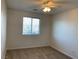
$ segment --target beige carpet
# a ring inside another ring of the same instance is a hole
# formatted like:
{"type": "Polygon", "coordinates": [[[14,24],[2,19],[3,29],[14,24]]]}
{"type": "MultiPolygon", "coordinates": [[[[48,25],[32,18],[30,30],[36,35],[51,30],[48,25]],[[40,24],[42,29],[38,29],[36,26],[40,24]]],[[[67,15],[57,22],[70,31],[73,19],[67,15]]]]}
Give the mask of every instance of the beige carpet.
{"type": "Polygon", "coordinates": [[[6,58],[7,59],[71,59],[71,58],[61,53],[50,47],[39,47],[37,48],[33,48],[23,49],[11,50],[7,51],[6,58]]]}

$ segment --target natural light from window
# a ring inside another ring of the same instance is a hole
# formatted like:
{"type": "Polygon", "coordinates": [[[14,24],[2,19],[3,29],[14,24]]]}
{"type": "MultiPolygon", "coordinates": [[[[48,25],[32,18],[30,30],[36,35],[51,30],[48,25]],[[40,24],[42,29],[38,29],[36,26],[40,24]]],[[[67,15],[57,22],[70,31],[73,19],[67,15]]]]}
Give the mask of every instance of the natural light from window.
{"type": "Polygon", "coordinates": [[[23,30],[22,34],[25,35],[36,35],[40,33],[39,31],[40,23],[40,19],[36,18],[24,17],[23,18],[23,30]]]}

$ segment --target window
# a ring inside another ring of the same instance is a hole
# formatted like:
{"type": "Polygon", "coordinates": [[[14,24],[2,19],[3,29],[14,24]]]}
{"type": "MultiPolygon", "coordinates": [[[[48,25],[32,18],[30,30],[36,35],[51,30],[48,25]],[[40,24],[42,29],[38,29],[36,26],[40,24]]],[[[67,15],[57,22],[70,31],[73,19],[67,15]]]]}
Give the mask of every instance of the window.
{"type": "Polygon", "coordinates": [[[35,34],[33,35],[39,34],[39,29],[40,23],[39,25],[40,19],[27,17],[23,17],[23,30],[22,34],[25,35],[30,35],[35,34]]]}

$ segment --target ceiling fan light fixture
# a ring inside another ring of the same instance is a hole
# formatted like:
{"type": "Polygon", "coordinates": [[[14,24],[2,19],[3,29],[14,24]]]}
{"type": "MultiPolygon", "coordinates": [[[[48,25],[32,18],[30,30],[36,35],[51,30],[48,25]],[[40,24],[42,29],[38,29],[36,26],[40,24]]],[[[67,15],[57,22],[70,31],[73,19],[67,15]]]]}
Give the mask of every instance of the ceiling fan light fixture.
{"type": "Polygon", "coordinates": [[[43,12],[50,12],[51,10],[51,8],[49,7],[45,7],[43,10],[43,12]]]}

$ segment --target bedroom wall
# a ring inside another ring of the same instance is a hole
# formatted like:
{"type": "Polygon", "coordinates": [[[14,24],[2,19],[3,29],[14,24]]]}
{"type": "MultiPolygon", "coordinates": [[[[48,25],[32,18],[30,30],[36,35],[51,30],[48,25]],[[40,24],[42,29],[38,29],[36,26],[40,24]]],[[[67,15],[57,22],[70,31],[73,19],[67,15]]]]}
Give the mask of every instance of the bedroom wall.
{"type": "Polygon", "coordinates": [[[44,46],[48,46],[48,42],[50,37],[50,23],[49,19],[50,21],[50,16],[46,15],[38,14],[30,12],[19,11],[19,10],[8,9],[8,23],[7,36],[8,34],[7,39],[7,49],[13,49],[26,48],[37,47],[44,46]],[[22,35],[22,27],[23,17],[27,16],[25,17],[29,16],[30,17],[35,17],[40,18],[40,34],[38,35],[29,36],[25,35],[22,35]]]}
{"type": "Polygon", "coordinates": [[[6,27],[7,23],[6,25],[7,21],[7,10],[5,0],[1,0],[1,59],[5,59],[6,47],[6,27]]]}
{"type": "Polygon", "coordinates": [[[73,58],[73,59],[77,59],[78,57],[77,58],[78,53],[77,55],[78,51],[77,48],[78,50],[78,43],[77,32],[78,34],[77,29],[77,23],[78,19],[77,21],[78,16],[77,12],[78,14],[77,8],[74,9],[70,10],[62,12],[63,13],[55,14],[52,18],[52,36],[50,37],[52,37],[50,41],[50,46],[56,49],[69,56],[73,58]]]}

